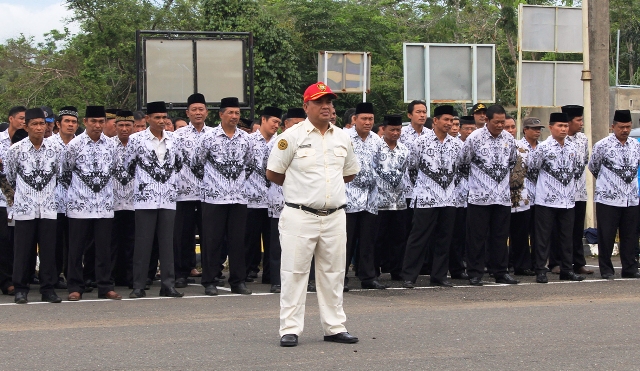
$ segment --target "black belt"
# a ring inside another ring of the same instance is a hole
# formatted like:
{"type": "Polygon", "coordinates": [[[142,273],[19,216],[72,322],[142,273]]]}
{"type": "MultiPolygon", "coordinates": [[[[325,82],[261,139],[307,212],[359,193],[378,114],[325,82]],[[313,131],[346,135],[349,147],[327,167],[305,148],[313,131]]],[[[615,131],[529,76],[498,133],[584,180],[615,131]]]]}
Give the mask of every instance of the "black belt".
{"type": "Polygon", "coordinates": [[[321,216],[327,216],[339,210],[346,208],[347,205],[343,205],[337,208],[329,209],[315,209],[311,208],[301,205],[285,202],[285,205],[289,207],[302,210],[308,212],[310,212],[316,215],[321,216]]]}

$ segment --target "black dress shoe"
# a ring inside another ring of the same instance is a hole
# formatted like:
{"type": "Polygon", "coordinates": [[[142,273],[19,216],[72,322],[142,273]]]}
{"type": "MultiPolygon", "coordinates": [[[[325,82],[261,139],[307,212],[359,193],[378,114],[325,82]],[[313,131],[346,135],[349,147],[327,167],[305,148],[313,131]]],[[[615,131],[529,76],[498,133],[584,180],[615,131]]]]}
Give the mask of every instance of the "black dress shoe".
{"type": "Polygon", "coordinates": [[[85,280],[84,285],[84,293],[89,293],[93,291],[93,288],[91,280],[85,280]]]}
{"type": "Polygon", "coordinates": [[[179,278],[175,280],[175,288],[183,288],[187,287],[187,279],[185,278],[179,278]]]}
{"type": "Polygon", "coordinates": [[[613,280],[615,276],[614,274],[610,273],[605,273],[601,275],[602,278],[608,280],[613,280]]]}
{"type": "Polygon", "coordinates": [[[17,304],[24,304],[28,303],[27,297],[27,293],[21,292],[16,292],[14,302],[17,304]]]}
{"type": "Polygon", "coordinates": [[[129,294],[129,298],[141,298],[146,297],[146,293],[144,289],[133,289],[133,291],[129,294]]]}
{"type": "Polygon", "coordinates": [[[546,273],[541,273],[536,275],[536,282],[539,283],[548,283],[548,279],[546,273]]]}
{"type": "Polygon", "coordinates": [[[55,303],[61,303],[62,301],[62,299],[54,292],[50,293],[42,294],[41,300],[44,302],[55,303]]]}
{"type": "Polygon", "coordinates": [[[640,272],[636,272],[632,274],[624,273],[622,273],[621,276],[623,278],[640,278],[640,272]]]}
{"type": "Polygon", "coordinates": [[[316,289],[315,280],[309,280],[307,288],[307,292],[316,292],[316,289]]]}
{"type": "Polygon", "coordinates": [[[222,279],[218,278],[214,278],[213,282],[216,286],[220,287],[224,287],[225,285],[225,281],[222,279]]]}
{"type": "Polygon", "coordinates": [[[461,272],[463,273],[456,274],[452,274],[451,277],[453,279],[469,279],[469,277],[467,273],[465,272],[461,272]]]}
{"type": "Polygon", "coordinates": [[[258,272],[254,271],[250,271],[248,275],[246,276],[249,278],[254,279],[258,278],[258,272]]]}
{"type": "Polygon", "coordinates": [[[280,344],[281,347],[294,347],[298,345],[298,335],[292,334],[286,334],[281,337],[280,344]]]}
{"type": "Polygon", "coordinates": [[[212,284],[205,286],[205,295],[213,296],[217,296],[218,295],[218,291],[216,285],[212,284]]]}
{"type": "Polygon", "coordinates": [[[411,281],[404,281],[402,285],[403,288],[414,289],[415,287],[414,283],[411,281]]]}
{"type": "Polygon", "coordinates": [[[349,286],[345,283],[343,287],[343,292],[349,292],[350,290],[349,286]]]}
{"type": "Polygon", "coordinates": [[[271,285],[270,292],[273,293],[281,293],[281,285],[277,285],[273,284],[275,285],[271,285]]]}
{"type": "Polygon", "coordinates": [[[561,272],[559,276],[560,281],[561,280],[574,281],[581,281],[585,279],[585,277],[580,275],[578,275],[571,271],[572,272],[566,273],[561,272]]]}
{"type": "Polygon", "coordinates": [[[33,275],[31,278],[30,284],[32,284],[39,285],[40,283],[39,278],[37,276],[33,275]]]}
{"type": "Polygon", "coordinates": [[[477,277],[473,277],[469,279],[469,284],[473,286],[483,286],[483,283],[481,278],[477,277]]]}
{"type": "Polygon", "coordinates": [[[508,274],[505,274],[500,277],[496,277],[495,281],[496,283],[507,284],[518,284],[519,282],[520,281],[516,280],[508,274]]]}
{"type": "Polygon", "coordinates": [[[356,343],[360,340],[357,337],[353,336],[347,332],[342,332],[337,334],[328,336],[324,336],[324,341],[327,341],[341,343],[356,343]]]}
{"type": "Polygon", "coordinates": [[[373,280],[375,281],[367,282],[361,282],[361,287],[364,289],[375,289],[380,290],[385,289],[388,287],[385,285],[383,285],[378,282],[379,281],[373,280]]]}
{"type": "Polygon", "coordinates": [[[244,281],[245,282],[254,282],[254,278],[248,277],[246,277],[244,281]]]}
{"type": "Polygon", "coordinates": [[[189,284],[195,284],[195,279],[193,278],[186,278],[186,283],[189,284]]]}
{"type": "Polygon", "coordinates": [[[239,283],[241,284],[231,286],[231,292],[233,293],[245,295],[251,295],[252,293],[252,291],[247,288],[245,284],[246,283],[239,283]]]}
{"type": "Polygon", "coordinates": [[[147,278],[146,281],[145,286],[149,286],[149,287],[153,285],[153,280],[149,278],[147,278]]]}
{"type": "Polygon", "coordinates": [[[184,296],[184,294],[179,292],[174,288],[176,287],[172,287],[166,288],[164,287],[160,289],[159,296],[168,297],[172,297],[179,298],[184,296]]]}
{"type": "Polygon", "coordinates": [[[68,285],[67,284],[64,280],[60,279],[54,284],[54,288],[57,289],[65,290],[68,289],[68,285]]]}
{"type": "Polygon", "coordinates": [[[446,279],[441,281],[439,280],[431,280],[430,283],[431,286],[451,287],[455,286],[453,284],[453,283],[446,279]]]}
{"type": "Polygon", "coordinates": [[[515,270],[514,274],[520,276],[536,276],[536,274],[533,270],[529,269],[518,269],[520,270],[515,270]]]}

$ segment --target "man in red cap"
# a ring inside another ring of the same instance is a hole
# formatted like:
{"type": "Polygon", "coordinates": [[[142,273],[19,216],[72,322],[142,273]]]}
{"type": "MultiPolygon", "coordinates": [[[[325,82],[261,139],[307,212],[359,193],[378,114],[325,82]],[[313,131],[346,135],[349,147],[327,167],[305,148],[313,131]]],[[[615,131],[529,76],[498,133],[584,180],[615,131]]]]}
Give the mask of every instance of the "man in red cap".
{"type": "Polygon", "coordinates": [[[304,94],[304,108],[308,119],[282,133],[272,150],[267,165],[267,179],[283,186],[285,206],[280,217],[279,228],[282,251],[281,267],[280,330],[280,346],[296,346],[304,325],[304,313],[309,269],[313,255],[316,259],[316,285],[325,341],[344,343],[355,343],[359,340],[348,333],[344,325],[346,318],[342,305],[346,258],[346,217],[344,209],[346,205],[345,184],[353,180],[360,168],[348,135],[331,123],[332,100],[337,97],[326,84],[319,82],[308,87],[304,94]]]}

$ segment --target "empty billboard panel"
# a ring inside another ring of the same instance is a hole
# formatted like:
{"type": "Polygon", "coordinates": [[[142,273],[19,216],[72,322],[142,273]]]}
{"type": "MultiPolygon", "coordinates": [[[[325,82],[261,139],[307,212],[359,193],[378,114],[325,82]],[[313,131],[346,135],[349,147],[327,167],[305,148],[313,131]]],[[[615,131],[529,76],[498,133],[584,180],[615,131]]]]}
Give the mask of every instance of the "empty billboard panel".
{"type": "Polygon", "coordinates": [[[146,102],[158,101],[173,102],[184,102],[188,96],[194,92],[194,88],[192,48],[192,40],[147,40],[145,45],[146,89],[146,102]]]}
{"type": "Polygon", "coordinates": [[[582,105],[583,99],[583,83],[581,79],[582,63],[570,62],[531,62],[523,61],[522,65],[521,106],[526,107],[552,107],[561,106],[567,104],[575,104],[582,105]]]}
{"type": "Polygon", "coordinates": [[[238,97],[241,102],[248,102],[245,95],[244,58],[244,44],[242,40],[199,40],[196,42],[197,54],[197,63],[198,69],[197,77],[198,91],[206,97],[208,101],[214,102],[218,102],[225,97],[238,97]]]}
{"type": "Polygon", "coordinates": [[[431,101],[472,101],[472,61],[473,63],[472,50],[470,47],[449,46],[438,46],[432,45],[429,47],[430,93],[430,97],[431,101]]]}
{"type": "Polygon", "coordinates": [[[522,51],[556,52],[571,53],[582,53],[582,8],[576,8],[545,6],[531,6],[521,4],[520,10],[521,46],[522,51]]]}

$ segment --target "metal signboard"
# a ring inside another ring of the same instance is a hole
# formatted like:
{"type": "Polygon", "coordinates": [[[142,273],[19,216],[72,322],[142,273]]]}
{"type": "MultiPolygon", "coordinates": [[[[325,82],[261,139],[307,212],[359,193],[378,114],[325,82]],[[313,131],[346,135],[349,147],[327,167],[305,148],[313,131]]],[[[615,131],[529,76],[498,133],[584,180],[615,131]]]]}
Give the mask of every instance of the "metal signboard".
{"type": "Polygon", "coordinates": [[[521,51],[527,51],[546,52],[579,53],[583,53],[582,32],[582,8],[547,6],[537,6],[520,4],[519,10],[521,51]]]}
{"type": "Polygon", "coordinates": [[[522,61],[521,94],[520,105],[527,107],[555,107],[570,104],[583,105],[583,83],[581,80],[582,69],[583,65],[582,62],[558,62],[522,61]]]}
{"type": "Polygon", "coordinates": [[[318,54],[318,81],[322,81],[336,93],[352,93],[363,94],[363,101],[366,101],[366,95],[370,90],[371,57],[369,52],[330,51],[320,51],[318,54]]]}

